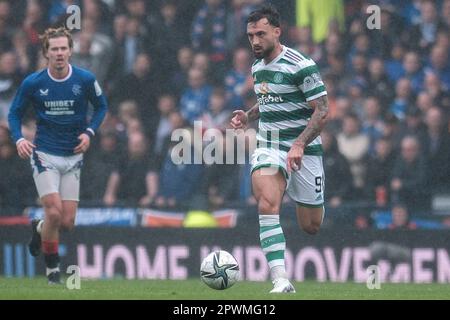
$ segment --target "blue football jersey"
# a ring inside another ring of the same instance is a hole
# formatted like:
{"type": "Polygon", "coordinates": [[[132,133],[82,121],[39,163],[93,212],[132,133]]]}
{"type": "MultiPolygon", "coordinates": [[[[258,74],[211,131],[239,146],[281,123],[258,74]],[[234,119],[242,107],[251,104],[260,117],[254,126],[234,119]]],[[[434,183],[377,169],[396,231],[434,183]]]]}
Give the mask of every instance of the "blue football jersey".
{"type": "Polygon", "coordinates": [[[23,137],[21,131],[22,118],[26,109],[30,106],[34,108],[37,120],[37,130],[34,143],[37,150],[59,156],[68,156],[74,154],[74,149],[79,143],[78,136],[89,129],[95,132],[101,124],[107,111],[107,102],[97,81],[91,72],[74,66],[69,65],[69,75],[63,79],[56,79],[52,77],[47,69],[29,75],[21,84],[12,103],[8,117],[9,124],[12,136],[15,142],[23,137]],[[89,102],[94,106],[94,112],[88,124],[88,110],[89,102]]]}

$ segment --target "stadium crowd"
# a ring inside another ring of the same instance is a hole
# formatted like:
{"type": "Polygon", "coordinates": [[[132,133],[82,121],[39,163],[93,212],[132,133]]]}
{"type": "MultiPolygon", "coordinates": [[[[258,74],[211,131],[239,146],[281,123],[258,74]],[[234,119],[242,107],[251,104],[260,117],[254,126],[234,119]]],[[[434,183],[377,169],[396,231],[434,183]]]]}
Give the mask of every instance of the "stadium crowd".
{"type": "MultiPolygon", "coordinates": [[[[73,4],[81,6],[81,30],[73,30],[74,44],[72,64],[92,70],[103,87],[110,107],[106,120],[85,158],[81,181],[81,206],[135,206],[171,209],[198,206],[211,209],[255,203],[251,193],[249,164],[173,164],[169,153],[177,142],[171,141],[171,133],[178,129],[192,129],[195,121],[202,121],[203,129],[215,128],[225,132],[233,110],[251,107],[255,102],[251,72],[252,57],[246,35],[246,16],[264,0],[198,0],[194,1],[94,0],[0,0],[0,205],[2,214],[18,214],[23,207],[36,204],[37,197],[28,163],[18,157],[7,127],[7,114],[18,85],[30,73],[45,67],[46,62],[41,53],[38,35],[48,26],[61,26],[67,18],[66,8],[73,4]]],[[[450,193],[450,66],[449,61],[450,0],[378,0],[269,1],[279,8],[283,21],[282,43],[309,55],[317,62],[326,85],[330,104],[329,123],[322,135],[326,181],[326,206],[331,209],[359,205],[384,208],[400,204],[413,214],[430,213],[433,196],[450,193]],[[374,3],[380,7],[380,28],[369,28],[366,7],[374,3]]],[[[25,135],[32,140],[35,124],[31,113],[23,129],[25,135]]]]}

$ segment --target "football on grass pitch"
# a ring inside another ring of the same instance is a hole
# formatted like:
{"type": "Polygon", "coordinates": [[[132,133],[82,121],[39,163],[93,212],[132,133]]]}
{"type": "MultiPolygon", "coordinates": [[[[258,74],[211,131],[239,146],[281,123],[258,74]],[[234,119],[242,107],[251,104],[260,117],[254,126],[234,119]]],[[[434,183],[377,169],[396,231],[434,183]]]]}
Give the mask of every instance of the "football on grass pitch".
{"type": "Polygon", "coordinates": [[[239,277],[239,266],[235,258],[231,254],[223,250],[211,252],[203,261],[200,269],[201,279],[210,287],[217,290],[221,290],[226,289],[232,286],[238,281],[239,277]]]}

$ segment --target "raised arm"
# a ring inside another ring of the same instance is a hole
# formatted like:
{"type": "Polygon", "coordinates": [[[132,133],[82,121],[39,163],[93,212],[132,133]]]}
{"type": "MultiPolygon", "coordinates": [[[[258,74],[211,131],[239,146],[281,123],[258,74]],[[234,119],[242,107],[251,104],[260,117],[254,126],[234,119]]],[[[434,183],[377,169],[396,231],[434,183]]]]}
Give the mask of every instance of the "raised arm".
{"type": "Polygon", "coordinates": [[[231,126],[235,129],[242,129],[246,127],[248,123],[257,120],[260,116],[259,105],[257,102],[251,109],[246,112],[242,110],[237,110],[233,112],[233,117],[231,121],[231,126]]]}

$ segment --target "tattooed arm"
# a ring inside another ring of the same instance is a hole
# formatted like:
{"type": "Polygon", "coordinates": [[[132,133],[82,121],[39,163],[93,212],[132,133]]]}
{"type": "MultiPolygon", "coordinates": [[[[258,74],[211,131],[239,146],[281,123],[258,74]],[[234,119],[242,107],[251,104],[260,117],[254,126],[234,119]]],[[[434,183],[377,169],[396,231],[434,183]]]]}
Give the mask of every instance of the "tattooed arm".
{"type": "Polygon", "coordinates": [[[308,124],[305,129],[300,135],[294,143],[295,144],[303,148],[309,144],[318,136],[319,136],[326,123],[327,119],[326,119],[328,112],[328,100],[326,95],[320,97],[309,102],[309,104],[313,109],[314,111],[308,124]]]}
{"type": "Polygon", "coordinates": [[[314,111],[308,124],[305,129],[299,136],[295,141],[288,154],[287,159],[287,166],[288,172],[299,170],[301,165],[301,161],[304,153],[304,148],[316,138],[320,133],[326,124],[328,111],[328,100],[326,95],[320,97],[309,102],[309,104],[314,110],[314,111]]]}

